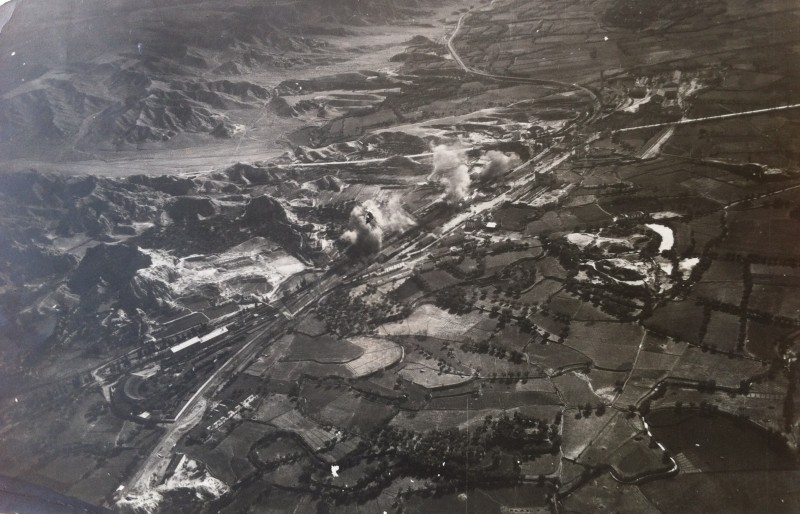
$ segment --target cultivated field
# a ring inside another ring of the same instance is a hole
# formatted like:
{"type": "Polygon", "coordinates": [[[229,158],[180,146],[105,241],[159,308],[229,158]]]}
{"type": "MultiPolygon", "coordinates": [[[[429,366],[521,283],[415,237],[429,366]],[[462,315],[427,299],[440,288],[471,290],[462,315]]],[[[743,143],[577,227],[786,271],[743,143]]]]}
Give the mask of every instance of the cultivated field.
{"type": "Polygon", "coordinates": [[[366,350],[361,346],[356,345],[346,340],[338,339],[329,335],[313,337],[298,333],[294,335],[291,346],[288,353],[283,360],[288,361],[311,361],[323,364],[341,364],[353,361],[362,356],[366,350]]]}
{"type": "Polygon", "coordinates": [[[428,389],[434,389],[445,388],[465,383],[472,379],[471,373],[455,373],[443,372],[436,368],[429,362],[409,359],[406,363],[402,370],[398,371],[398,375],[409,381],[428,389]]]}
{"type": "Polygon", "coordinates": [[[366,376],[386,368],[400,361],[403,355],[403,349],[398,345],[386,339],[371,337],[357,337],[349,339],[349,342],[363,350],[363,353],[357,358],[346,363],[345,366],[355,377],[361,377],[366,376]]]}

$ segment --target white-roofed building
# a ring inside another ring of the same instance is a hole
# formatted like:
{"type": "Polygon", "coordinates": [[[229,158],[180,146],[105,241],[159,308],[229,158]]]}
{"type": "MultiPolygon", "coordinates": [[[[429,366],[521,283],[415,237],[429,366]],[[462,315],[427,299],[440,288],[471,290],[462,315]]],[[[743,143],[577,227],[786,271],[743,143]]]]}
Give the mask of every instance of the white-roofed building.
{"type": "Polygon", "coordinates": [[[211,341],[229,332],[227,326],[222,326],[203,336],[195,336],[188,340],[169,348],[173,355],[177,354],[189,348],[198,344],[203,344],[211,341]]]}

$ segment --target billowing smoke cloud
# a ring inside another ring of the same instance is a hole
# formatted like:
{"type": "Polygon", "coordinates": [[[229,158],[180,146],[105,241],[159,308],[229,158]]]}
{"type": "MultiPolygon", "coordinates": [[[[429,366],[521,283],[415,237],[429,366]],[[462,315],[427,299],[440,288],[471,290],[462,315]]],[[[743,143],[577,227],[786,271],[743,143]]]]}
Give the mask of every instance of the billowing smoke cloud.
{"type": "Polygon", "coordinates": [[[376,254],[382,249],[384,236],[404,231],[414,225],[415,221],[401,206],[399,199],[395,196],[390,198],[387,202],[380,204],[373,200],[369,200],[353,208],[350,215],[350,228],[341,236],[342,240],[349,244],[350,252],[360,256],[376,254]]]}
{"type": "Polygon", "coordinates": [[[448,203],[454,204],[459,202],[465,198],[468,194],[471,181],[469,174],[469,170],[466,164],[466,158],[464,150],[457,147],[445,145],[439,145],[433,148],[433,164],[434,168],[432,177],[438,179],[445,189],[445,198],[448,203]]]}
{"type": "Polygon", "coordinates": [[[506,153],[495,150],[491,150],[486,153],[488,162],[481,171],[480,177],[483,182],[495,181],[503,175],[520,164],[520,159],[518,155],[514,153],[506,153]]]}

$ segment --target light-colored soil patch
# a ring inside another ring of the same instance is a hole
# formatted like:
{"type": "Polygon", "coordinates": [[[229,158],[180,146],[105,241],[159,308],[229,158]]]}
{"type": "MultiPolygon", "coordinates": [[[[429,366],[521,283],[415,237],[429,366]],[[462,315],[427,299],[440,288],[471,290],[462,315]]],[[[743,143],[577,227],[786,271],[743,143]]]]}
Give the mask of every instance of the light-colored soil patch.
{"type": "Polygon", "coordinates": [[[354,360],[344,365],[355,377],[362,377],[386,368],[399,361],[403,355],[403,349],[398,345],[385,339],[372,337],[358,337],[348,340],[352,343],[363,349],[363,354],[354,360]]]}
{"type": "Polygon", "coordinates": [[[475,312],[465,315],[457,315],[451,314],[433,305],[426,304],[419,307],[406,319],[400,322],[385,324],[380,327],[380,332],[389,335],[425,335],[439,339],[452,340],[460,340],[468,330],[482,320],[481,314],[475,312]]]}

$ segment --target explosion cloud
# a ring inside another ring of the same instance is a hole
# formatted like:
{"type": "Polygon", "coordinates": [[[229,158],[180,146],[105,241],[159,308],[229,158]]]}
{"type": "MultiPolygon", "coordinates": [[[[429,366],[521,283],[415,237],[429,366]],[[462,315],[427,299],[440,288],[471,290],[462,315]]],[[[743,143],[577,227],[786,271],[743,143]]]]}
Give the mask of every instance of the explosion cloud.
{"type": "Polygon", "coordinates": [[[506,153],[496,150],[491,150],[486,153],[486,157],[489,162],[482,168],[480,175],[482,181],[487,182],[496,180],[506,173],[520,164],[520,160],[519,156],[513,153],[506,153]]]}
{"type": "Polygon", "coordinates": [[[379,252],[382,247],[384,236],[404,231],[415,224],[414,220],[402,207],[397,197],[393,196],[387,202],[380,204],[373,200],[369,200],[360,205],[355,206],[351,212],[349,224],[350,228],[341,236],[342,241],[348,242],[351,253],[361,256],[373,255],[379,252]]]}
{"type": "Polygon", "coordinates": [[[465,198],[468,194],[471,181],[468,168],[466,164],[465,152],[460,148],[446,145],[439,145],[433,148],[433,167],[434,165],[433,176],[445,187],[445,198],[448,203],[456,204],[465,198]]]}

